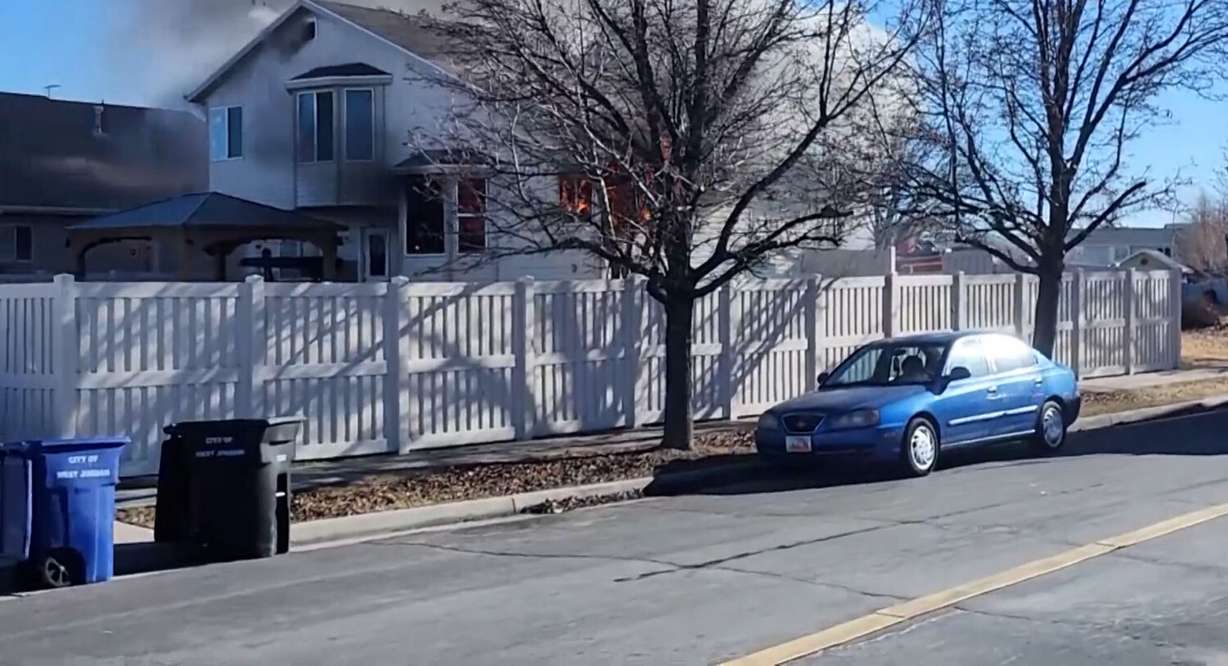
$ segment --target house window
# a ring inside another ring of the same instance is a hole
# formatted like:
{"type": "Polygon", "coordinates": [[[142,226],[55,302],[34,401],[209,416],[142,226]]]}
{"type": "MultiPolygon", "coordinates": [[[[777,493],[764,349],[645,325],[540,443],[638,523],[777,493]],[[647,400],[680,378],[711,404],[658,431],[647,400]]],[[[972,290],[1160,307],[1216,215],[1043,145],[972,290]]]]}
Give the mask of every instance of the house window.
{"type": "Polygon", "coordinates": [[[592,211],[593,191],[593,184],[590,179],[580,176],[559,176],[559,195],[560,207],[564,210],[581,217],[589,215],[592,211]]]}
{"type": "Polygon", "coordinates": [[[33,257],[32,228],[28,226],[0,226],[0,261],[9,262],[31,262],[33,257]]]}
{"type": "Polygon", "coordinates": [[[299,93],[297,100],[298,131],[297,142],[298,161],[304,163],[333,161],[334,157],[334,94],[330,91],[299,93]]]}
{"type": "Polygon", "coordinates": [[[219,161],[241,158],[243,154],[243,120],[242,107],[236,106],[211,108],[209,114],[210,148],[211,161],[219,161]]]}
{"type": "Polygon", "coordinates": [[[457,193],[458,253],[472,253],[481,252],[486,249],[486,225],[487,185],[485,178],[469,178],[458,181],[457,193]]]}
{"type": "Polygon", "coordinates": [[[345,90],[345,123],[346,159],[353,161],[365,161],[374,159],[374,119],[373,90],[345,90]]]}
{"type": "Polygon", "coordinates": [[[406,190],[407,205],[405,242],[406,254],[413,255],[441,255],[446,253],[445,238],[445,218],[442,194],[438,181],[421,178],[414,178],[409,181],[406,190]]]}

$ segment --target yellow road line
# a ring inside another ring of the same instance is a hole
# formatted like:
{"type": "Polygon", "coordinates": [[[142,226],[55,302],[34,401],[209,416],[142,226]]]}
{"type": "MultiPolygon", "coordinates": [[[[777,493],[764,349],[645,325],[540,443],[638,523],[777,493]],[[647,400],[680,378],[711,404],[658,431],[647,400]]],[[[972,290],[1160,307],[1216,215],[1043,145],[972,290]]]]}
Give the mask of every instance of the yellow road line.
{"type": "Polygon", "coordinates": [[[1188,513],[1139,529],[1068,550],[1052,556],[1032,561],[992,575],[878,610],[860,617],[724,663],[722,666],[774,666],[857,640],[891,627],[978,596],[1061,570],[1082,562],[1218,518],[1228,515],[1228,502],[1188,513]]]}

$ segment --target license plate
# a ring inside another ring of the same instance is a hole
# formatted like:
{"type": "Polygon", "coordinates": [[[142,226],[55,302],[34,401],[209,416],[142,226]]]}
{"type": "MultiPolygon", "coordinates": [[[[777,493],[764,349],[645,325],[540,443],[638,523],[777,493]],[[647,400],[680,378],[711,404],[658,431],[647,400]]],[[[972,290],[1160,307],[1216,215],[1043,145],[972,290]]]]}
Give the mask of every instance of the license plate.
{"type": "Polygon", "coordinates": [[[786,436],[785,448],[787,453],[808,453],[812,451],[812,445],[809,436],[786,436]]]}

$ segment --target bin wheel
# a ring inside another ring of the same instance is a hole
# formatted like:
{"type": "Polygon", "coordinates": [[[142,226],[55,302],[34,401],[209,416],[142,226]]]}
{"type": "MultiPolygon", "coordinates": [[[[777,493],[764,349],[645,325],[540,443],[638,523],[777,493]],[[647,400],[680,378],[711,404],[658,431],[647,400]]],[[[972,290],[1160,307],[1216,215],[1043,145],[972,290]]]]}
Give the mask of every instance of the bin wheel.
{"type": "Polygon", "coordinates": [[[74,552],[65,550],[57,550],[46,555],[38,562],[37,573],[40,585],[50,588],[61,588],[81,584],[83,580],[83,568],[80,563],[80,559],[74,552]]]}

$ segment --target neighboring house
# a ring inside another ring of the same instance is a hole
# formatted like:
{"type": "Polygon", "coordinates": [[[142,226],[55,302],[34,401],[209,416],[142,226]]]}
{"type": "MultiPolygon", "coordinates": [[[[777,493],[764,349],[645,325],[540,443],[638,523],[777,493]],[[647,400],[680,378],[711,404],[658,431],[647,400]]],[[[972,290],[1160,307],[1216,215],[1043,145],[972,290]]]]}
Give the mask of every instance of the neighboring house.
{"type": "Polygon", "coordinates": [[[573,253],[508,257],[461,270],[456,263],[481,256],[488,246],[487,213],[484,209],[485,179],[460,176],[446,149],[429,156],[408,146],[411,130],[443,126],[451,94],[428,80],[449,72],[427,18],[319,0],[299,0],[187,96],[209,116],[209,190],[280,208],[295,210],[345,226],[341,249],[342,279],[381,280],[397,274],[436,280],[506,280],[529,274],[541,280],[598,277],[603,272],[584,256],[573,253]],[[438,196],[423,195],[430,187],[438,196]]]}
{"type": "MultiPolygon", "coordinates": [[[[56,273],[75,271],[75,263],[68,250],[66,228],[92,216],[109,213],[155,200],[205,189],[208,183],[205,123],[189,112],[58,100],[33,95],[0,93],[0,280],[47,279],[56,273]]],[[[155,273],[162,258],[157,247],[147,242],[116,242],[93,249],[88,258],[92,269],[125,277],[140,277],[155,273]]]]}
{"type": "Polygon", "coordinates": [[[1159,228],[1125,227],[1099,227],[1068,254],[1068,262],[1086,265],[1107,267],[1112,266],[1141,251],[1147,250],[1154,251],[1166,256],[1173,257],[1177,255],[1177,238],[1179,226],[1170,224],[1159,228]]]}
{"type": "Polygon", "coordinates": [[[1116,263],[1116,267],[1120,269],[1133,269],[1146,271],[1163,270],[1179,270],[1183,276],[1193,274],[1193,270],[1160,251],[1149,249],[1145,249],[1137,252],[1116,263]]]}

